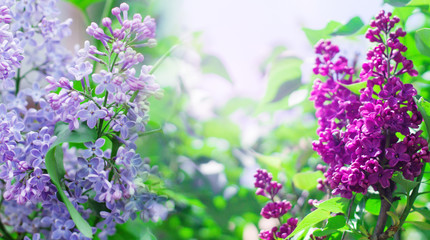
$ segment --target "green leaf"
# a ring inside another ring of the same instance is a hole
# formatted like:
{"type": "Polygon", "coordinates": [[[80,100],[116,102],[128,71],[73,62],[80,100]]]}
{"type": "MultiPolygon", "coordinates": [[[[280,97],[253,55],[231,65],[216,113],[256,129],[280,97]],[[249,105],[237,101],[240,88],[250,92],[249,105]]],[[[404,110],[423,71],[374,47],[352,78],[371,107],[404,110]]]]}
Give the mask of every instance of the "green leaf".
{"type": "Polygon", "coordinates": [[[395,172],[392,177],[392,180],[401,186],[407,193],[411,191],[413,189],[418,185],[418,182],[408,180],[404,178],[401,172],[395,172]]]}
{"type": "Polygon", "coordinates": [[[61,179],[64,177],[65,173],[63,162],[63,154],[61,146],[62,143],[82,143],[94,141],[97,139],[97,134],[95,129],[91,129],[83,124],[77,130],[70,131],[67,123],[58,122],[55,127],[54,133],[57,138],[48,151],[45,158],[45,163],[47,171],[50,176],[51,180],[56,187],[58,191],[59,196],[66,206],[77,228],[87,237],[92,238],[92,230],[90,226],[86,221],[79,213],[64,193],[64,192],[61,186],[61,179]]]}
{"type": "Polygon", "coordinates": [[[86,11],[87,7],[94,3],[104,1],[102,0],[64,0],[71,3],[76,6],[83,11],[86,11]]]}
{"type": "Polygon", "coordinates": [[[50,149],[47,153],[45,157],[46,161],[46,167],[50,176],[52,181],[58,190],[58,194],[68,210],[70,215],[76,226],[87,238],[92,238],[92,231],[91,227],[88,223],[80,214],[73,205],[67,197],[62,189],[59,176],[56,170],[57,170],[55,160],[55,153],[54,149],[50,149]],[[48,162],[54,163],[49,165],[48,162]]]}
{"type": "Polygon", "coordinates": [[[287,239],[292,237],[296,235],[298,233],[304,230],[308,229],[312,227],[318,223],[329,218],[331,218],[330,212],[322,209],[316,209],[316,210],[312,212],[303,218],[303,220],[298,224],[296,228],[287,238],[287,239]]]}
{"type": "Polygon", "coordinates": [[[141,240],[157,240],[156,236],[153,234],[149,228],[147,228],[147,229],[141,238],[141,240]]]}
{"type": "MultiPolygon", "coordinates": [[[[401,20],[404,24],[407,20],[412,14],[414,10],[414,8],[410,7],[407,7],[403,8],[395,8],[393,12],[393,13],[394,16],[398,16],[400,20],[401,20]]],[[[408,51],[410,50],[409,48],[408,51]]]]}
{"type": "Polygon", "coordinates": [[[232,80],[227,70],[222,62],[218,57],[211,55],[204,55],[202,59],[201,64],[201,68],[203,73],[207,73],[215,74],[222,77],[230,82],[232,82],[232,80]]]}
{"type": "Polygon", "coordinates": [[[56,161],[56,165],[58,174],[61,180],[62,177],[63,178],[66,173],[64,168],[63,157],[63,150],[61,145],[54,148],[54,154],[56,161]]]}
{"type": "Polygon", "coordinates": [[[158,133],[163,134],[163,130],[161,125],[159,123],[152,121],[148,121],[147,128],[146,126],[145,132],[138,134],[139,138],[140,137],[146,136],[158,133]]]}
{"type": "Polygon", "coordinates": [[[365,210],[371,214],[377,216],[380,214],[380,210],[381,200],[379,199],[373,198],[366,200],[365,210]]]}
{"type": "Polygon", "coordinates": [[[346,219],[344,215],[339,215],[329,218],[327,224],[324,229],[318,229],[313,232],[313,235],[319,237],[326,236],[335,232],[346,225],[346,219]]]}
{"type": "Polygon", "coordinates": [[[325,28],[319,30],[315,30],[307,28],[303,28],[303,32],[304,31],[307,38],[312,45],[314,45],[319,41],[322,39],[326,39],[330,38],[332,33],[337,29],[342,26],[342,24],[338,22],[332,21],[330,21],[326,26],[325,28]]]}
{"type": "Polygon", "coordinates": [[[408,4],[411,0],[384,0],[384,2],[389,4],[395,7],[402,7],[408,4]]]}
{"type": "Polygon", "coordinates": [[[417,227],[422,230],[430,230],[430,224],[426,222],[416,221],[407,221],[404,223],[409,223],[415,225],[417,227]]]}
{"type": "Polygon", "coordinates": [[[316,188],[318,184],[318,179],[323,178],[323,176],[322,172],[318,171],[314,171],[316,172],[310,172],[298,173],[293,176],[293,182],[296,187],[302,190],[312,190],[316,188]]]}
{"type": "Polygon", "coordinates": [[[338,197],[334,198],[332,198],[325,201],[316,205],[315,207],[319,209],[322,209],[330,212],[337,213],[343,213],[345,214],[347,210],[349,202],[349,200],[344,198],[338,197]]]}
{"type": "Polygon", "coordinates": [[[430,211],[427,207],[423,207],[421,208],[415,208],[414,210],[421,214],[423,216],[428,220],[430,220],[430,211]]]}
{"type": "Polygon", "coordinates": [[[385,213],[387,213],[387,215],[389,215],[392,219],[393,225],[398,225],[400,223],[400,219],[399,218],[396,214],[396,213],[389,211],[385,213]]]}
{"type": "Polygon", "coordinates": [[[332,33],[330,34],[333,36],[337,36],[342,35],[340,36],[350,35],[355,33],[361,29],[364,25],[364,24],[360,17],[357,16],[353,18],[344,25],[340,27],[332,33]]]}
{"type": "Polygon", "coordinates": [[[70,131],[70,130],[67,123],[62,122],[58,122],[55,127],[54,134],[57,138],[56,140],[51,147],[51,149],[56,146],[63,143],[67,142],[72,143],[82,143],[95,141],[97,138],[97,134],[96,129],[91,129],[85,124],[81,123],[79,128],[72,131],[70,131]]]}
{"type": "Polygon", "coordinates": [[[425,6],[429,6],[430,4],[430,0],[413,0],[411,1],[406,5],[412,7],[425,6]]]}
{"type": "Polygon", "coordinates": [[[417,30],[415,36],[416,46],[420,53],[427,56],[430,56],[430,28],[424,28],[417,30]]]}
{"type": "Polygon", "coordinates": [[[301,86],[301,66],[303,62],[301,59],[294,57],[286,57],[273,62],[269,70],[268,77],[268,81],[264,98],[263,97],[263,102],[267,103],[270,102],[277,102],[283,99],[295,90],[301,86]]]}
{"type": "Polygon", "coordinates": [[[425,98],[420,97],[418,101],[416,97],[414,97],[414,99],[417,105],[418,110],[419,110],[423,117],[427,130],[428,133],[430,133],[430,102],[429,102],[423,99],[425,98]]]}
{"type": "Polygon", "coordinates": [[[102,211],[109,211],[109,209],[107,208],[105,203],[99,202],[96,201],[90,198],[88,198],[88,205],[91,210],[93,210],[93,212],[97,213],[98,216],[101,216],[98,214],[102,211]]]}
{"type": "Polygon", "coordinates": [[[364,234],[366,236],[370,236],[370,234],[369,233],[363,225],[361,225],[360,224],[359,229],[363,235],[364,234]]]}
{"type": "Polygon", "coordinates": [[[359,82],[351,84],[348,84],[338,83],[349,90],[355,94],[360,95],[360,90],[366,87],[367,85],[367,81],[362,81],[364,82],[359,82]]]}

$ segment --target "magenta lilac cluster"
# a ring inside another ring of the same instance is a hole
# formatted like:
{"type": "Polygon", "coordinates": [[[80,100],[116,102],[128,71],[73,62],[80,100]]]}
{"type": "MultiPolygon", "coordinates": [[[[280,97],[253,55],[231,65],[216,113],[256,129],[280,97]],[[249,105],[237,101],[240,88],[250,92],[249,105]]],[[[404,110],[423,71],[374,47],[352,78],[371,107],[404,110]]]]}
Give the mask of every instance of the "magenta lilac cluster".
{"type": "Polygon", "coordinates": [[[279,220],[279,223],[282,224],[278,229],[276,226],[269,230],[264,230],[260,232],[260,238],[264,240],[274,240],[278,238],[284,239],[294,231],[297,226],[298,220],[297,218],[290,218],[283,224],[282,218],[292,207],[291,203],[285,200],[281,201],[275,201],[275,196],[278,194],[282,187],[282,185],[276,181],[272,181],[272,174],[262,169],[258,169],[256,174],[254,175],[255,179],[254,185],[257,189],[256,194],[269,198],[271,201],[265,205],[262,209],[260,215],[267,219],[275,218],[279,220]]]}
{"type": "Polygon", "coordinates": [[[149,17],[142,18],[140,14],[128,16],[129,7],[125,2],[111,11],[119,25],[106,18],[102,21],[108,33],[94,23],[86,31],[101,43],[101,49],[86,42],[84,48],[77,50],[75,57],[62,48],[61,40],[69,34],[71,20],[59,21],[55,16],[59,14],[55,0],[40,0],[20,1],[0,0],[0,37],[2,50],[0,60],[1,99],[0,108],[0,184],[1,193],[0,214],[1,223],[27,239],[88,239],[78,229],[64,203],[58,199],[57,191],[46,169],[45,158],[49,149],[55,141],[54,130],[56,124],[67,124],[71,131],[85,125],[97,133],[97,140],[84,144],[81,150],[63,143],[63,159],[66,175],[62,182],[65,194],[84,219],[99,218],[92,232],[102,240],[115,233],[115,226],[135,217],[139,214],[142,219],[155,221],[166,216],[167,210],[163,203],[164,199],[151,192],[144,183],[148,177],[156,173],[156,167],[149,167],[149,159],[145,159],[136,153],[136,141],[148,121],[148,98],[159,93],[159,87],[155,82],[150,66],[140,66],[145,57],[136,51],[136,47],[155,46],[155,20],[149,17]],[[115,143],[118,148],[106,148],[115,143]],[[20,87],[31,87],[21,91],[20,87]],[[100,68],[94,68],[95,61],[100,68]],[[92,70],[101,68],[97,73],[92,70]],[[39,79],[47,79],[46,83],[39,79]]]}
{"type": "Polygon", "coordinates": [[[347,59],[338,55],[340,49],[329,41],[320,41],[316,46],[317,59],[314,73],[326,78],[326,80],[316,80],[310,97],[315,103],[319,127],[317,133],[320,139],[312,144],[314,148],[328,166],[324,171],[325,180],[319,182],[319,188],[327,187],[332,189],[332,193],[347,198],[351,198],[353,193],[366,193],[368,188],[372,185],[375,189],[391,187],[394,183],[390,180],[394,172],[401,172],[406,179],[412,180],[420,174],[424,162],[430,161],[426,139],[420,137],[421,131],[416,130],[423,120],[412,97],[418,94],[412,84],[405,84],[400,80],[400,76],[406,73],[412,76],[417,76],[417,71],[413,69],[413,62],[402,55],[408,49],[398,40],[406,34],[401,28],[395,28],[398,18],[382,11],[370,25],[371,27],[366,34],[366,38],[372,42],[377,43],[375,47],[367,53],[367,61],[363,65],[358,79],[354,79],[354,69],[348,65],[347,59]],[[367,82],[358,96],[343,86],[361,82],[367,82]]]}

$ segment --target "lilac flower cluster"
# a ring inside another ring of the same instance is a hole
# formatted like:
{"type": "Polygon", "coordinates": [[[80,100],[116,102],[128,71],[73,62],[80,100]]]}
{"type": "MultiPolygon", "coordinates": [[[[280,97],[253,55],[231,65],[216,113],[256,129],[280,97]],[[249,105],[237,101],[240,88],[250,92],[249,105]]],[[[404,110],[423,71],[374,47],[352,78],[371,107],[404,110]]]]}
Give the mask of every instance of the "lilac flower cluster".
{"type": "MultiPolygon", "coordinates": [[[[11,76],[17,81],[4,81],[3,89],[8,90],[15,87],[15,84],[20,85],[21,79],[25,79],[27,84],[48,75],[57,76],[62,76],[66,73],[65,67],[70,59],[70,54],[61,44],[61,40],[71,34],[70,26],[73,20],[69,19],[62,22],[56,17],[61,13],[56,6],[56,0],[42,0],[20,1],[1,0],[0,3],[3,9],[9,9],[7,12],[8,17],[2,17],[6,22],[10,24],[9,28],[12,34],[10,34],[17,46],[19,53],[25,54],[25,59],[19,57],[18,61],[23,60],[18,73],[11,76]],[[29,75],[34,75],[29,79],[29,75]]],[[[35,81],[40,82],[40,79],[35,81]]],[[[3,10],[1,14],[5,13],[3,10]]]]}
{"type": "Polygon", "coordinates": [[[269,230],[261,231],[259,237],[264,240],[274,240],[278,238],[284,239],[294,231],[297,226],[298,220],[297,218],[290,218],[283,224],[282,218],[292,207],[291,203],[285,200],[281,201],[275,201],[275,196],[278,194],[282,187],[282,185],[276,181],[272,181],[272,174],[262,169],[258,169],[256,174],[254,176],[256,180],[255,181],[254,185],[257,189],[256,194],[269,198],[272,202],[267,203],[265,207],[263,207],[260,214],[267,219],[273,218],[278,219],[280,224],[282,224],[279,228],[276,226],[269,230]]]}
{"type": "Polygon", "coordinates": [[[93,216],[99,218],[92,231],[102,240],[115,233],[115,226],[140,215],[142,219],[155,221],[166,216],[167,210],[163,203],[164,199],[151,192],[145,181],[157,172],[156,167],[150,167],[148,159],[143,159],[136,151],[136,141],[140,132],[145,131],[149,109],[147,98],[160,93],[149,65],[140,67],[140,75],[136,77],[136,69],[143,60],[143,55],[134,51],[135,47],[155,46],[155,20],[149,17],[143,18],[136,13],[131,20],[128,16],[128,5],[124,3],[118,8],[113,8],[112,13],[120,23],[120,28],[112,30],[112,21],[106,17],[102,22],[109,30],[108,35],[94,23],[86,31],[102,43],[103,49],[98,49],[87,41],[83,49],[78,50],[74,59],[60,46],[61,39],[69,34],[70,19],[62,23],[54,16],[59,13],[55,6],[55,0],[3,1],[0,7],[1,38],[0,77],[2,81],[2,102],[0,106],[0,185],[2,196],[0,203],[0,224],[11,226],[14,232],[31,235],[33,239],[88,239],[78,229],[65,205],[57,196],[57,189],[47,171],[45,162],[47,153],[57,138],[54,134],[55,125],[64,121],[72,131],[86,125],[98,136],[94,142],[86,142],[81,150],[66,143],[62,145],[64,166],[67,173],[62,181],[65,194],[85,220],[93,216]],[[19,90],[19,82],[22,78],[34,83],[32,89],[19,90]],[[48,85],[44,88],[40,88],[39,77],[45,75],[48,85]],[[94,64],[99,64],[104,69],[93,73],[94,64]],[[81,82],[80,87],[74,86],[73,81],[81,82]]]}
{"type": "Polygon", "coordinates": [[[128,19],[128,5],[124,3],[119,7],[112,9],[112,14],[117,18],[121,27],[116,29],[112,29],[112,21],[109,17],[102,20],[104,26],[108,29],[108,34],[94,22],[87,28],[87,33],[103,43],[103,49],[98,49],[86,40],[84,48],[78,50],[73,65],[67,69],[74,78],[59,77],[61,78],[47,77],[49,84],[46,89],[50,91],[60,88],[59,94],[54,92],[48,95],[48,100],[52,107],[59,116],[58,120],[68,123],[71,130],[79,127],[79,120],[86,121],[88,126],[93,129],[99,121],[98,129],[105,123],[103,131],[107,134],[114,132],[120,132],[120,140],[125,143],[129,135],[128,129],[134,126],[140,131],[144,131],[144,127],[148,119],[146,113],[149,108],[146,99],[150,96],[159,93],[159,86],[154,82],[154,77],[151,73],[151,66],[140,66],[140,74],[136,76],[136,67],[144,60],[144,56],[133,49],[138,47],[155,45],[155,24],[154,20],[148,16],[143,21],[140,14],[135,14],[132,19],[128,19]],[[93,72],[93,66],[92,61],[106,67],[99,72],[93,72]],[[82,90],[73,89],[73,81],[81,81],[82,90]],[[98,83],[93,90],[91,83],[98,83]],[[96,97],[89,96],[94,91],[96,97]]]}
{"type": "Polygon", "coordinates": [[[316,46],[316,52],[319,56],[316,61],[314,73],[326,77],[326,81],[319,80],[315,81],[311,97],[315,104],[319,127],[317,131],[320,139],[312,144],[314,149],[328,165],[327,169],[323,169],[325,180],[319,182],[319,189],[330,188],[333,194],[338,194],[346,198],[351,198],[353,192],[360,193],[366,193],[369,185],[379,190],[393,187],[394,183],[390,180],[394,172],[401,172],[406,179],[412,180],[420,174],[424,162],[429,162],[427,142],[424,138],[420,137],[421,131],[415,132],[423,120],[412,97],[418,94],[411,84],[404,84],[399,77],[406,73],[414,77],[418,74],[413,68],[413,63],[402,55],[408,49],[398,40],[406,34],[401,28],[394,29],[395,24],[399,22],[398,18],[382,11],[370,25],[371,27],[366,34],[366,38],[377,44],[367,55],[367,61],[363,64],[359,79],[353,80],[354,69],[348,66],[346,58],[338,57],[339,49],[329,41],[320,41],[316,46]],[[367,82],[359,97],[344,86],[359,82],[367,82]]]}
{"type": "Polygon", "coordinates": [[[0,53],[0,74],[1,86],[4,88],[8,86],[14,86],[13,78],[17,70],[21,66],[21,62],[23,58],[22,54],[23,52],[22,48],[19,45],[19,41],[14,38],[10,24],[12,19],[11,11],[8,6],[2,5],[0,8],[0,53]]]}

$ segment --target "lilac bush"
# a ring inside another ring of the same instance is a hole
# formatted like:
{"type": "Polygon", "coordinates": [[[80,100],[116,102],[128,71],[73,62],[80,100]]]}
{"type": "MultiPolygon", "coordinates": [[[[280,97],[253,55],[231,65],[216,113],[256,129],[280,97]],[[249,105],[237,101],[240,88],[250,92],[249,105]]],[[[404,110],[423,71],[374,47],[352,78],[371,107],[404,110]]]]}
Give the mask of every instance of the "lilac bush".
{"type": "Polygon", "coordinates": [[[394,184],[389,182],[395,171],[400,171],[406,179],[412,180],[420,175],[423,161],[428,161],[428,150],[427,141],[420,136],[421,132],[411,131],[422,123],[422,118],[412,97],[418,94],[411,84],[403,84],[399,76],[406,73],[416,77],[417,72],[413,68],[413,63],[401,55],[407,49],[398,39],[406,34],[401,28],[393,29],[399,18],[381,12],[371,24],[371,29],[366,33],[366,38],[378,45],[367,53],[367,62],[363,64],[359,79],[353,80],[353,69],[347,65],[345,57],[337,57],[339,49],[328,41],[323,41],[317,44],[315,52],[321,56],[317,60],[314,73],[327,77],[327,81],[316,80],[310,98],[315,101],[319,126],[317,132],[320,138],[314,145],[314,149],[329,166],[325,174],[325,184],[332,189],[334,195],[340,194],[342,197],[351,198],[353,193],[366,193],[369,186],[382,191],[393,191],[394,184]],[[358,82],[366,82],[366,87],[361,91],[359,96],[347,89],[344,85],[358,82]],[[400,139],[397,133],[401,134],[404,139],[400,139]]]}
{"type": "MultiPolygon", "coordinates": [[[[405,58],[406,46],[399,41],[407,33],[395,25],[401,20],[391,14],[381,11],[371,23],[365,37],[376,46],[368,52],[359,74],[348,62],[347,58],[339,55],[340,49],[329,40],[320,40],[314,49],[318,56],[313,72],[323,78],[315,80],[310,99],[314,102],[319,126],[317,132],[319,139],[313,143],[313,148],[327,166],[318,166],[317,170],[324,172],[324,179],[318,179],[318,189],[327,194],[321,201],[310,199],[309,204],[313,206],[310,213],[297,225],[297,230],[292,229],[288,234],[280,236],[276,235],[277,227],[270,231],[263,231],[260,235],[261,239],[291,238],[300,231],[308,230],[323,220],[327,220],[320,229],[309,231],[311,239],[324,238],[337,231],[342,231],[342,240],[347,232],[370,239],[387,239],[393,237],[403,225],[419,193],[419,187],[423,176],[425,163],[430,162],[430,156],[427,140],[422,137],[423,130],[418,130],[423,121],[423,115],[419,112],[415,99],[417,91],[412,84],[404,83],[401,79],[407,74],[413,78],[418,74],[411,60],[405,58]],[[356,222],[348,225],[355,209],[364,212],[358,205],[377,193],[380,200],[380,211],[375,225],[368,231],[363,224],[359,230],[356,222]],[[400,199],[399,194],[407,195],[406,205],[398,216],[393,209],[394,203],[400,199]],[[392,224],[387,226],[388,215],[393,219],[392,224]]],[[[275,202],[273,197],[282,186],[271,182],[272,177],[263,170],[258,170],[256,176],[257,195],[268,196],[273,202],[264,206],[261,216],[275,219],[286,213],[287,209],[281,202],[275,202]]],[[[279,217],[279,225],[286,223],[279,217]]]]}
{"type": "Polygon", "coordinates": [[[115,226],[138,216],[145,220],[155,220],[166,217],[167,212],[163,198],[155,194],[145,182],[151,175],[156,174],[156,168],[151,168],[148,161],[135,152],[137,135],[145,131],[149,110],[147,98],[159,94],[160,88],[155,82],[152,66],[141,66],[144,56],[135,49],[155,46],[156,21],[148,16],[144,18],[139,14],[128,15],[129,7],[125,2],[111,10],[115,19],[103,18],[101,27],[93,22],[87,29],[87,33],[94,38],[94,42],[101,41],[100,48],[88,42],[72,56],[61,44],[61,40],[70,34],[70,19],[63,22],[59,21],[55,0],[10,1],[6,0],[1,2],[0,12],[1,34],[0,70],[1,74],[0,135],[0,185],[2,197],[1,202],[0,229],[4,239],[14,239],[4,226],[10,226],[21,238],[30,239],[90,239],[94,233],[102,240],[115,233],[115,226]],[[33,87],[21,90],[24,85],[33,87]]]}

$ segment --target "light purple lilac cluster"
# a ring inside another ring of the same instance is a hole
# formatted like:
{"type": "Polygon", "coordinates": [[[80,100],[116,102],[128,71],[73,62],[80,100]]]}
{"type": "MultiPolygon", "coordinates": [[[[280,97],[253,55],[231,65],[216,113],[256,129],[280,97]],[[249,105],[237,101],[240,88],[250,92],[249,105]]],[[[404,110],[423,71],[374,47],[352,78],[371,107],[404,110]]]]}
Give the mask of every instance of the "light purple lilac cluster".
{"type": "Polygon", "coordinates": [[[314,73],[326,77],[326,81],[318,80],[314,82],[311,98],[315,103],[319,127],[317,131],[320,140],[313,143],[314,149],[328,165],[327,169],[321,168],[324,172],[325,180],[319,182],[319,189],[330,188],[333,194],[347,198],[351,198],[353,192],[360,193],[366,193],[370,185],[379,190],[395,186],[391,179],[394,172],[400,171],[406,179],[412,180],[420,174],[424,162],[428,162],[430,158],[426,139],[420,137],[421,131],[416,131],[422,121],[422,117],[418,111],[413,99],[417,92],[411,84],[404,84],[399,77],[403,74],[407,73],[412,76],[417,76],[417,71],[413,69],[413,63],[402,55],[408,49],[398,40],[406,34],[401,28],[395,28],[395,24],[399,22],[398,18],[382,11],[370,25],[371,27],[366,34],[366,38],[377,45],[367,53],[367,61],[363,64],[359,79],[353,80],[354,69],[348,65],[347,59],[338,55],[340,49],[329,41],[320,41],[316,46],[317,59],[314,73]],[[366,87],[360,91],[359,97],[343,86],[358,82],[366,82],[366,87]]]}
{"type": "MultiPolygon", "coordinates": [[[[71,55],[61,44],[61,40],[71,34],[70,26],[73,20],[69,19],[62,21],[58,19],[60,12],[56,5],[56,0],[36,0],[22,1],[0,0],[0,5],[3,9],[7,9],[7,17],[0,18],[9,21],[11,36],[16,43],[19,52],[26,56],[19,59],[21,65],[18,73],[11,76],[16,79],[13,81],[3,81],[3,90],[14,90],[16,84],[20,85],[22,81],[26,84],[37,82],[40,84],[44,77],[48,75],[59,77],[66,73],[65,67],[70,59],[71,55]],[[32,75],[30,79],[28,75],[32,75]]],[[[0,14],[6,13],[3,10],[0,14]]]]}
{"type": "Polygon", "coordinates": [[[155,221],[166,216],[167,210],[163,203],[165,199],[151,192],[145,182],[147,178],[157,172],[156,167],[150,167],[148,159],[143,159],[136,151],[136,141],[140,132],[145,131],[149,109],[147,98],[159,92],[159,86],[155,83],[150,66],[138,67],[144,58],[142,54],[135,52],[134,47],[155,46],[155,20],[149,17],[143,18],[137,13],[131,19],[127,15],[129,7],[124,3],[118,8],[113,8],[112,13],[120,23],[118,29],[111,29],[112,21],[106,17],[102,23],[108,28],[108,34],[94,23],[86,31],[102,43],[102,50],[86,42],[83,49],[78,50],[73,60],[61,46],[61,39],[69,34],[70,19],[62,23],[54,17],[58,13],[55,0],[4,1],[0,7],[1,45],[0,71],[3,77],[2,94],[3,103],[0,103],[0,186],[2,198],[0,202],[0,223],[12,227],[13,231],[33,239],[88,239],[77,228],[63,202],[58,199],[57,192],[46,169],[45,156],[57,137],[54,133],[55,123],[64,122],[73,130],[85,124],[98,134],[94,142],[85,143],[82,149],[63,144],[63,158],[66,174],[63,180],[64,192],[85,220],[92,216],[98,219],[92,231],[102,240],[115,233],[115,226],[140,215],[142,219],[155,221]],[[19,85],[14,85],[22,79],[35,83],[32,89],[19,90],[19,85]],[[48,84],[45,88],[38,87],[40,76],[46,76],[48,84]],[[94,62],[103,67],[99,72],[93,72],[94,62]],[[136,69],[141,73],[136,77],[136,69]]]}
{"type": "Polygon", "coordinates": [[[12,79],[15,75],[18,68],[20,68],[23,57],[23,49],[21,48],[18,40],[14,38],[13,31],[10,24],[12,21],[12,15],[11,11],[8,6],[2,5],[0,7],[0,58],[0,75],[1,87],[4,88],[8,86],[14,86],[15,81],[12,79]]]}
{"type": "Polygon", "coordinates": [[[272,174],[263,169],[258,169],[255,175],[254,174],[255,180],[254,186],[257,188],[256,194],[269,198],[271,202],[267,203],[262,209],[260,215],[267,219],[275,218],[279,220],[279,224],[283,224],[279,228],[276,226],[269,230],[265,230],[261,231],[259,237],[264,240],[274,240],[279,238],[284,239],[293,232],[296,227],[297,227],[298,219],[293,217],[288,219],[284,224],[282,218],[292,207],[291,203],[285,200],[281,201],[276,201],[275,198],[276,196],[282,188],[281,184],[275,181],[272,181],[272,174]]]}

